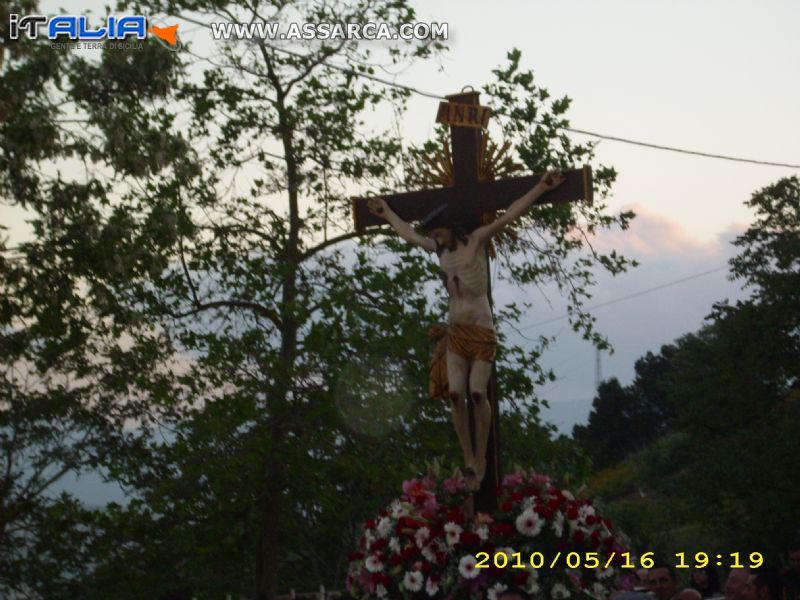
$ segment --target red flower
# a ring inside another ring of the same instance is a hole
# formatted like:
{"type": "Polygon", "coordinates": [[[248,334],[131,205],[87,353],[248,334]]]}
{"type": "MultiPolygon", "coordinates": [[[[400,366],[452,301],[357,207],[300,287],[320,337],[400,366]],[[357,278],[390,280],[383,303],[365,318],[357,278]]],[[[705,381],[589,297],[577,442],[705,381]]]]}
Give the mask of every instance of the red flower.
{"type": "Polygon", "coordinates": [[[574,505],[571,505],[567,508],[566,515],[569,520],[576,520],[578,517],[578,509],[574,505]]]}
{"type": "Polygon", "coordinates": [[[518,586],[525,585],[530,575],[530,572],[523,570],[518,570],[515,574],[514,580],[514,584],[518,586]]]}
{"type": "Polygon", "coordinates": [[[600,533],[597,531],[593,531],[590,537],[592,548],[597,548],[600,544],[600,533]]]}
{"type": "Polygon", "coordinates": [[[594,515],[588,515],[585,520],[587,525],[591,526],[597,523],[598,519],[598,517],[594,515]]]}
{"type": "Polygon", "coordinates": [[[511,524],[507,523],[498,523],[490,528],[490,536],[509,537],[514,535],[514,528],[511,524]]]}
{"type": "Polygon", "coordinates": [[[554,513],[553,509],[548,506],[542,505],[536,505],[533,510],[541,517],[545,519],[552,519],[554,513]]]}
{"type": "Polygon", "coordinates": [[[513,492],[511,495],[511,500],[514,502],[518,502],[522,500],[525,496],[520,492],[513,492]]]}
{"type": "Polygon", "coordinates": [[[555,511],[559,508],[562,503],[563,499],[564,498],[559,495],[555,497],[550,499],[547,504],[548,507],[555,511]]]}
{"type": "Polygon", "coordinates": [[[469,531],[461,531],[459,542],[466,545],[479,545],[481,541],[479,536],[473,532],[469,531]]]}
{"type": "Polygon", "coordinates": [[[364,558],[364,554],[361,552],[355,551],[357,552],[351,552],[348,556],[348,561],[351,562],[361,560],[364,558]]]}
{"type": "Polygon", "coordinates": [[[464,515],[462,510],[456,507],[448,511],[447,516],[447,520],[455,523],[459,525],[463,525],[464,521],[464,515]]]}
{"type": "Polygon", "coordinates": [[[370,548],[372,552],[376,552],[384,548],[387,544],[388,543],[386,539],[379,539],[375,541],[374,541],[370,548]]]}
{"type": "Polygon", "coordinates": [[[513,510],[513,506],[512,502],[508,501],[504,501],[500,506],[500,510],[504,512],[510,512],[513,510]]]}
{"type": "Polygon", "coordinates": [[[374,519],[370,519],[366,521],[365,525],[365,529],[371,529],[375,527],[375,521],[374,519]]]}
{"type": "Polygon", "coordinates": [[[585,541],[585,536],[583,532],[579,530],[576,530],[572,535],[572,539],[573,543],[577,544],[581,544],[585,541]]]}

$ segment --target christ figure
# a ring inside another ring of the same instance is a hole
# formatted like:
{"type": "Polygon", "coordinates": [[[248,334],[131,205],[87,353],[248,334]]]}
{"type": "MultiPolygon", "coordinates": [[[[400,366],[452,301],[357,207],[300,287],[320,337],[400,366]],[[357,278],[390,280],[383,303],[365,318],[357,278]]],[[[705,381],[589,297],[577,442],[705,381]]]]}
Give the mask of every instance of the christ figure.
{"type": "Polygon", "coordinates": [[[518,219],[544,194],[561,184],[565,178],[559,171],[551,171],[546,174],[537,185],[512,203],[504,213],[492,222],[467,232],[459,224],[446,205],[437,208],[422,221],[420,234],[394,212],[383,198],[371,198],[368,203],[369,212],[386,220],[401,238],[428,251],[437,253],[444,282],[449,295],[449,313],[442,354],[446,359],[446,396],[450,402],[452,419],[463,455],[465,467],[464,473],[468,486],[475,491],[479,488],[486,469],[486,452],[492,417],[492,409],[487,398],[487,389],[495,356],[496,336],[488,293],[489,280],[487,270],[486,245],[493,236],[518,219]],[[475,419],[475,449],[470,441],[468,402],[472,402],[475,419]]]}

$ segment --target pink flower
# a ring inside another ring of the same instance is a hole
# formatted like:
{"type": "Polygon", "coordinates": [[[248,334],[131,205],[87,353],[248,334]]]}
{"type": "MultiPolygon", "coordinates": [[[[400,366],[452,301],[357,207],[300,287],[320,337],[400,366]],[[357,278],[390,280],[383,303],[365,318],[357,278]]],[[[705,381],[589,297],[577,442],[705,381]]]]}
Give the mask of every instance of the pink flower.
{"type": "Polygon", "coordinates": [[[426,485],[426,479],[420,480],[414,479],[412,480],[403,482],[403,491],[411,501],[417,504],[424,504],[433,500],[435,503],[435,496],[426,485]]]}
{"type": "Polygon", "coordinates": [[[453,476],[443,481],[443,486],[444,490],[451,494],[457,493],[466,489],[465,478],[457,476],[453,476]]]}
{"type": "Polygon", "coordinates": [[[516,473],[507,475],[503,477],[502,484],[505,487],[514,487],[522,485],[524,480],[524,476],[522,472],[518,472],[516,473]]]}
{"type": "Polygon", "coordinates": [[[531,478],[532,482],[543,487],[547,486],[551,483],[551,479],[549,476],[540,474],[533,474],[531,478]]]}

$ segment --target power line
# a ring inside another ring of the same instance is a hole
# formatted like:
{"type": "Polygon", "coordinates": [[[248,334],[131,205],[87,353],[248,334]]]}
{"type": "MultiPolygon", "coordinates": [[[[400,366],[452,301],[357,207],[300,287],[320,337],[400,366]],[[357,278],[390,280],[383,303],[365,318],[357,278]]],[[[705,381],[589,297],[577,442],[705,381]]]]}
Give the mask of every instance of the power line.
{"type": "Polygon", "coordinates": [[[770,166],[774,166],[800,169],[800,165],[736,157],[730,156],[691,150],[637,141],[619,137],[596,133],[568,127],[558,127],[561,129],[572,132],[591,136],[606,140],[619,142],[661,150],[669,151],[686,154],[725,160],[770,166]]]}
{"type": "MultiPolygon", "coordinates": [[[[800,169],[800,164],[795,164],[746,158],[699,151],[634,140],[575,128],[544,123],[540,121],[532,121],[540,125],[548,125],[569,132],[595,137],[600,139],[655,149],[691,155],[730,161],[769,166],[800,169]]],[[[382,84],[401,89],[423,96],[435,99],[446,100],[446,96],[422,90],[375,76],[367,73],[360,72],[351,68],[333,64],[324,59],[320,62],[333,69],[378,82],[382,84]]],[[[304,54],[269,45],[273,50],[307,60],[312,58],[304,54]]]]}
{"type": "MultiPolygon", "coordinates": [[[[673,281],[640,291],[618,298],[586,308],[586,310],[591,311],[631,299],[657,291],[720,271],[725,270],[729,267],[725,265],[706,271],[681,278],[673,281]]],[[[562,320],[567,319],[570,315],[564,315],[518,328],[521,330],[526,330],[562,320]]]]}

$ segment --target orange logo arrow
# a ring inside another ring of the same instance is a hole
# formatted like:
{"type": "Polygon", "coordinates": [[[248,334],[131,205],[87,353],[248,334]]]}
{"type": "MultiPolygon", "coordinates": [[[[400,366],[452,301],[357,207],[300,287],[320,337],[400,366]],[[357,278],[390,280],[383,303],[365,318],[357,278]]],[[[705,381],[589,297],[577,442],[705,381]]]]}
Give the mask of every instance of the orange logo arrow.
{"type": "Polygon", "coordinates": [[[152,26],[148,31],[171,45],[175,45],[177,42],[177,30],[179,25],[177,24],[167,27],[162,27],[152,26]]]}

